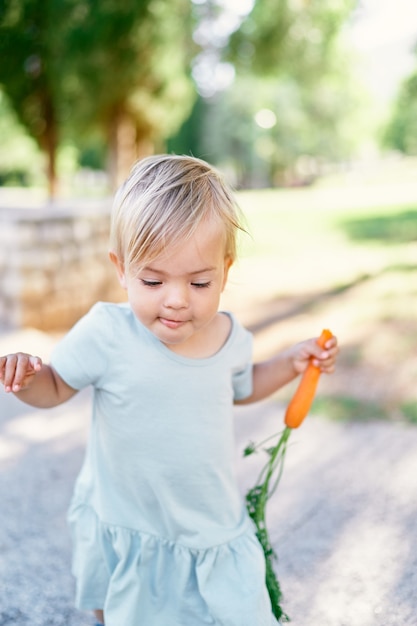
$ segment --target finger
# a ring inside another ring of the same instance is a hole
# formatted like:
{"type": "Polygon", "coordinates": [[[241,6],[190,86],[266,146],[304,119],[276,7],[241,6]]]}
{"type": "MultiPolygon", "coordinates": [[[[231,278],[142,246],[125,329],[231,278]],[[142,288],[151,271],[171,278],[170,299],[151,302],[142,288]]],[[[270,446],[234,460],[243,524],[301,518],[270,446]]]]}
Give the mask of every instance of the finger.
{"type": "Polygon", "coordinates": [[[0,380],[3,380],[4,378],[4,369],[6,361],[6,357],[0,357],[0,380]]]}
{"type": "Polygon", "coordinates": [[[314,350],[310,357],[312,361],[315,366],[322,366],[326,361],[327,360],[331,359],[331,354],[329,350],[324,350],[319,348],[318,350],[314,350]]]}
{"type": "Polygon", "coordinates": [[[335,370],[336,355],[331,352],[324,352],[319,359],[313,359],[313,364],[317,367],[319,367],[321,371],[329,372],[335,370]]]}
{"type": "Polygon", "coordinates": [[[24,353],[15,353],[17,354],[8,355],[5,368],[4,382],[5,390],[8,392],[12,391],[15,392],[19,391],[22,387],[28,375],[32,375],[41,368],[41,360],[37,357],[32,356],[24,353]]]}
{"type": "Polygon", "coordinates": [[[3,360],[3,382],[5,390],[8,392],[12,390],[12,386],[15,376],[16,367],[18,358],[17,355],[7,355],[3,360]]]}
{"type": "Polygon", "coordinates": [[[42,366],[42,360],[40,357],[36,356],[31,356],[29,357],[30,363],[34,371],[37,372],[41,370],[42,366]]]}
{"type": "Polygon", "coordinates": [[[27,376],[34,373],[34,359],[37,359],[37,357],[33,357],[29,355],[25,354],[18,354],[17,363],[16,365],[14,378],[12,386],[12,391],[19,391],[24,383],[27,376]]]}
{"type": "Polygon", "coordinates": [[[334,349],[338,350],[338,344],[337,337],[334,336],[331,338],[326,342],[324,347],[328,350],[330,350],[334,349]]]}
{"type": "Polygon", "coordinates": [[[330,355],[328,359],[324,360],[320,365],[321,369],[327,373],[331,373],[335,370],[336,366],[336,359],[335,355],[330,355]]]}

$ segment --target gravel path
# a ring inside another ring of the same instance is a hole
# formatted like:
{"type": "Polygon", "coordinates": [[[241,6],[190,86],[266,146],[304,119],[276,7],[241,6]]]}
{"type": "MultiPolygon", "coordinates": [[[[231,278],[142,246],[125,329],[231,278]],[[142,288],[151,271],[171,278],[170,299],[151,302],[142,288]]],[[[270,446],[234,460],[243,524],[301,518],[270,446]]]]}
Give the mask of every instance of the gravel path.
{"type": "MultiPolygon", "coordinates": [[[[278,573],[284,595],[284,607],[295,626],[417,626],[417,459],[417,427],[381,422],[339,424],[324,418],[308,418],[300,429],[292,433],[282,481],[268,508],[271,535],[279,556],[278,573]]],[[[73,609],[73,581],[69,571],[70,546],[65,517],[74,479],[81,464],[89,416],[90,393],[82,393],[65,406],[46,411],[33,410],[0,390],[0,626],[89,626],[93,620],[73,609]]],[[[260,441],[281,427],[282,407],[273,400],[250,407],[236,409],[237,469],[243,492],[255,482],[257,469],[264,460],[262,455],[243,459],[240,452],[250,440],[260,441]]]]}
{"type": "Polygon", "coordinates": [[[70,545],[65,516],[72,490],[73,482],[82,460],[85,431],[84,424],[88,422],[88,404],[85,397],[73,400],[66,406],[47,411],[34,410],[20,403],[13,397],[0,391],[0,626],[16,625],[47,626],[86,626],[91,624],[90,616],[79,614],[73,607],[73,582],[70,572],[70,545]]]}
{"type": "MultiPolygon", "coordinates": [[[[417,626],[417,428],[409,425],[379,422],[339,424],[324,418],[308,418],[300,429],[292,433],[281,483],[269,506],[269,526],[273,543],[279,556],[278,573],[284,595],[284,608],[291,618],[293,626],[417,626]]],[[[260,407],[252,407],[240,416],[239,437],[242,443],[252,438],[249,431],[260,417],[261,423],[257,438],[273,432],[279,410],[271,402],[260,407]]],[[[254,481],[255,467],[249,467],[251,457],[239,462],[241,484],[245,490],[254,481]]]]}

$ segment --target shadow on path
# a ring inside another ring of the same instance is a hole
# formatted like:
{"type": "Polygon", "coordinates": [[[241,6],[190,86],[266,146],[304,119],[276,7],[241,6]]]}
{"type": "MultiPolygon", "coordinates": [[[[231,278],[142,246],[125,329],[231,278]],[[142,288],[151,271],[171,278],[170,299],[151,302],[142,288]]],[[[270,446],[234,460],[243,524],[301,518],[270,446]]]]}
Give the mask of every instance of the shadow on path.
{"type": "Polygon", "coordinates": [[[268,328],[279,322],[313,311],[316,307],[320,306],[324,303],[329,302],[344,294],[362,284],[373,280],[384,274],[398,272],[417,272],[417,265],[409,264],[394,264],[372,274],[363,274],[352,281],[323,291],[296,296],[280,296],[264,301],[257,306],[257,311],[265,311],[265,315],[257,314],[257,321],[246,325],[248,329],[255,334],[268,328]]]}

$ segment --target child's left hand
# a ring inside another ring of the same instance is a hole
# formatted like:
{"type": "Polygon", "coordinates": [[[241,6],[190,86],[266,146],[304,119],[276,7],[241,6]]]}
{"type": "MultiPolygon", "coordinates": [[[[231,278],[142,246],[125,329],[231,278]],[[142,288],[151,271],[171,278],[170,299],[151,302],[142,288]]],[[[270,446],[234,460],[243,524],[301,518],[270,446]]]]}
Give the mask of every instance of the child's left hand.
{"type": "Polygon", "coordinates": [[[310,362],[321,370],[321,372],[330,374],[335,371],[336,359],[339,352],[337,337],[334,336],[326,342],[324,351],[317,343],[318,337],[309,339],[295,345],[292,349],[292,360],[295,371],[299,374],[303,373],[310,362]]]}

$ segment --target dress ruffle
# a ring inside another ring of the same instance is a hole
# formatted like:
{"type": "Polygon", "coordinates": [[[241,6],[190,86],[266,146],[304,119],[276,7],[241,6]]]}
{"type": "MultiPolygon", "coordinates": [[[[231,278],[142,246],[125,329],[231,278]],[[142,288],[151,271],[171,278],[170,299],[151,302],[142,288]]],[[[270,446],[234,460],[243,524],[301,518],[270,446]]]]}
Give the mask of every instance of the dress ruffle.
{"type": "Polygon", "coordinates": [[[77,606],[82,609],[104,609],[107,626],[273,626],[278,624],[272,614],[270,602],[265,585],[265,565],[262,551],[252,528],[227,543],[200,550],[184,546],[174,541],[145,532],[102,522],[92,508],[83,504],[73,504],[69,512],[69,520],[74,542],[73,573],[77,581],[77,606]]]}

